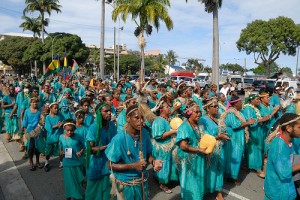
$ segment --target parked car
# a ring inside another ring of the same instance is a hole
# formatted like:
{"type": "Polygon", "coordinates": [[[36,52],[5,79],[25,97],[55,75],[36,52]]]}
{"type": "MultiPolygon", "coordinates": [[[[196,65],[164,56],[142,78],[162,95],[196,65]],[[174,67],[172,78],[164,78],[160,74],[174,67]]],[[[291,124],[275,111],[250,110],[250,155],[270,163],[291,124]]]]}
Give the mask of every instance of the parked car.
{"type": "Polygon", "coordinates": [[[281,80],[283,79],[278,79],[276,82],[276,87],[279,86],[287,85],[286,86],[286,88],[292,87],[293,89],[297,88],[297,85],[298,81],[293,81],[289,79],[285,79],[281,80]]]}
{"type": "Polygon", "coordinates": [[[276,81],[275,79],[264,79],[262,80],[255,80],[253,83],[254,91],[259,91],[259,92],[263,91],[267,92],[271,94],[274,92],[274,89],[276,81]]]}

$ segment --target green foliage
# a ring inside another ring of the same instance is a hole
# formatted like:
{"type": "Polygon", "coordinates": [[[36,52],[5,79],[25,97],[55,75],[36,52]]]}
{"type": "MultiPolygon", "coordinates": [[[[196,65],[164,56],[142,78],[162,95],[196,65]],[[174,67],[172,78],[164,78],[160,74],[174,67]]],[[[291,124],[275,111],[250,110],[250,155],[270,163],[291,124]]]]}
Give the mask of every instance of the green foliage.
{"type": "Polygon", "coordinates": [[[213,12],[215,8],[215,7],[220,8],[221,8],[222,4],[222,0],[198,0],[198,1],[203,3],[205,6],[205,11],[209,13],[213,12]]]}
{"type": "Polygon", "coordinates": [[[239,40],[237,42],[237,47],[239,51],[245,51],[248,55],[252,53],[254,54],[255,64],[263,64],[266,70],[266,76],[269,77],[270,75],[270,66],[275,60],[279,58],[280,54],[289,55],[295,56],[297,47],[300,43],[300,30],[299,26],[296,26],[292,19],[285,17],[279,17],[268,21],[256,20],[249,24],[248,24],[246,28],[242,30],[239,40]]]}
{"type": "Polygon", "coordinates": [[[197,65],[198,67],[199,72],[205,71],[204,70],[204,65],[201,63],[200,63],[198,59],[188,59],[186,63],[186,70],[189,71],[195,71],[197,65]]]}
{"type": "MultiPolygon", "coordinates": [[[[286,67],[279,67],[277,63],[275,62],[273,62],[270,66],[270,74],[273,74],[279,72],[281,70],[284,74],[286,76],[292,76],[293,74],[292,70],[290,69],[292,68],[286,67]]],[[[264,65],[265,64],[261,64],[259,65],[251,71],[254,71],[252,72],[258,75],[264,75],[266,73],[266,69],[264,65]]]]}
{"type": "MultiPolygon", "coordinates": [[[[19,26],[24,29],[23,30],[23,31],[28,30],[32,32],[33,32],[33,36],[34,38],[39,37],[40,37],[42,29],[41,18],[41,16],[40,16],[36,18],[31,18],[27,16],[23,15],[25,16],[22,16],[22,19],[25,21],[19,26]]],[[[47,24],[48,26],[48,22],[47,20],[47,24]]]]}
{"type": "Polygon", "coordinates": [[[89,55],[89,49],[83,44],[81,39],[79,36],[65,33],[54,33],[49,35],[45,40],[44,47],[43,49],[41,41],[37,41],[32,44],[27,50],[24,54],[25,54],[24,61],[27,61],[35,59],[46,62],[46,63],[50,63],[52,59],[52,40],[53,42],[53,46],[54,58],[57,54],[63,61],[65,50],[66,50],[68,62],[68,65],[72,65],[72,59],[75,59],[79,65],[86,62],[89,55]]]}
{"type": "Polygon", "coordinates": [[[117,6],[113,11],[112,18],[115,22],[120,14],[122,21],[126,22],[129,13],[131,17],[135,22],[137,27],[133,33],[137,36],[145,31],[149,35],[151,35],[152,29],[152,24],[157,31],[160,26],[160,21],[164,22],[168,30],[173,29],[173,23],[168,13],[167,7],[170,7],[170,1],[168,0],[161,1],[161,0],[132,0],[128,1],[120,1],[117,6]],[[138,18],[139,22],[136,21],[138,18]]]}
{"type": "Polygon", "coordinates": [[[224,64],[220,65],[220,69],[228,69],[228,70],[233,72],[234,75],[236,72],[240,72],[242,74],[245,70],[241,65],[237,64],[236,64],[226,63],[228,64],[224,64]]]}
{"type": "Polygon", "coordinates": [[[16,37],[6,37],[4,40],[0,41],[0,60],[5,64],[12,66],[13,69],[18,73],[26,72],[29,71],[30,67],[29,66],[29,62],[24,62],[22,61],[23,57],[23,53],[31,44],[34,40],[32,38],[16,37]]]}

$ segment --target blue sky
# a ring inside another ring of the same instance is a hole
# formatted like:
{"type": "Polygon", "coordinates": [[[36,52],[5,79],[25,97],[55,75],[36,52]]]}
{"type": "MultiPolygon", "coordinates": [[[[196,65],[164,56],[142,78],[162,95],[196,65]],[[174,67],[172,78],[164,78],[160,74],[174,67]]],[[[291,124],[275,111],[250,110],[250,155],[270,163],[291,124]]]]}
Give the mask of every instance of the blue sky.
{"type": "MultiPolygon", "coordinates": [[[[171,0],[171,7],[169,11],[175,27],[172,31],[168,31],[162,23],[159,32],[153,31],[151,36],[147,38],[147,43],[146,50],[160,49],[161,53],[165,53],[169,50],[174,50],[180,59],[180,63],[186,62],[186,58],[198,58],[205,59],[204,65],[211,66],[212,60],[212,14],[205,13],[203,5],[196,0],[189,0],[187,4],[184,0],[171,0]]],[[[237,63],[244,66],[245,60],[247,69],[257,66],[254,63],[253,54],[247,56],[245,52],[239,52],[235,45],[240,35],[241,30],[249,23],[257,19],[267,20],[274,17],[283,16],[292,18],[296,24],[300,24],[299,0],[293,0],[282,1],[276,0],[250,0],[246,1],[238,0],[223,0],[223,5],[219,12],[220,46],[220,64],[227,63],[237,63]]],[[[85,44],[89,44],[100,45],[100,23],[101,1],[91,0],[60,0],[62,13],[56,14],[54,11],[50,17],[50,23],[46,30],[50,33],[55,32],[66,32],[80,36],[85,44]]],[[[18,27],[22,22],[22,12],[25,7],[24,0],[0,0],[0,34],[12,32],[22,33],[22,29],[18,27]]],[[[105,47],[109,47],[113,46],[114,35],[113,34],[113,27],[125,27],[120,33],[116,40],[127,45],[128,49],[138,50],[138,45],[137,40],[133,34],[135,27],[134,22],[128,19],[126,23],[121,22],[114,23],[111,19],[112,6],[106,4],[106,14],[105,47]]],[[[287,56],[281,55],[276,62],[281,66],[289,66],[294,72],[296,65],[296,56],[287,56]]],[[[24,31],[30,35],[31,32],[24,31]]]]}

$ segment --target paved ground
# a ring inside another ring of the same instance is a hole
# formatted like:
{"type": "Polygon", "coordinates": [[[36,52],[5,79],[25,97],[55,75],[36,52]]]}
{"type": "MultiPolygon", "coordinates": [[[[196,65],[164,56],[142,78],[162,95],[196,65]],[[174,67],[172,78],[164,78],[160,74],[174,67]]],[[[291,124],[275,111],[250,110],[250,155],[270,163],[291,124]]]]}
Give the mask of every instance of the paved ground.
{"type": "MultiPolygon", "coordinates": [[[[64,190],[62,172],[58,167],[58,159],[51,159],[52,169],[47,173],[42,169],[38,169],[32,173],[29,169],[28,162],[21,159],[22,155],[19,151],[19,148],[17,144],[13,142],[6,144],[5,143],[4,133],[0,137],[0,148],[2,144],[3,150],[0,151],[0,158],[7,154],[12,159],[11,162],[3,163],[3,159],[0,159],[0,200],[5,199],[12,199],[7,197],[9,197],[10,193],[22,197],[19,199],[24,199],[24,194],[29,195],[27,199],[32,199],[30,196],[37,200],[60,200],[64,199],[64,190]],[[22,190],[7,190],[7,188],[3,188],[2,185],[7,185],[7,182],[18,179],[18,175],[15,174],[19,174],[19,181],[25,181],[21,185],[22,190]],[[13,169],[14,173],[10,173],[8,172],[13,169]],[[4,179],[3,173],[6,175],[4,179]]],[[[257,177],[255,173],[247,173],[241,170],[241,176],[242,184],[239,186],[235,186],[230,183],[226,183],[224,187],[224,193],[225,199],[231,200],[240,199],[244,200],[251,199],[257,200],[259,199],[263,199],[264,195],[263,190],[263,180],[257,177]]],[[[158,185],[152,178],[151,174],[149,179],[150,197],[154,200],[169,200],[180,200],[180,187],[174,183],[173,193],[168,195],[162,192],[158,189],[158,185]]],[[[204,199],[211,200],[215,199],[215,194],[210,195],[206,195],[204,199]]]]}

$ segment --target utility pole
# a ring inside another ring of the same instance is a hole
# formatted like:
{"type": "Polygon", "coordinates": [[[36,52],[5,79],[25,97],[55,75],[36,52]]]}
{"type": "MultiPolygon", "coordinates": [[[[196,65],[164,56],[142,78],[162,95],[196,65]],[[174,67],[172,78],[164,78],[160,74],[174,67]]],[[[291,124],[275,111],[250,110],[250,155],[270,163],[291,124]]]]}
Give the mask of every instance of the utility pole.
{"type": "Polygon", "coordinates": [[[105,34],[104,36],[105,30],[104,32],[105,26],[105,0],[102,0],[101,5],[102,10],[101,15],[101,23],[100,30],[101,28],[100,41],[100,64],[99,62],[100,68],[100,76],[103,81],[104,79],[104,40],[105,34]]]}
{"type": "Polygon", "coordinates": [[[298,49],[297,54],[296,67],[296,78],[298,75],[298,66],[299,54],[299,50],[300,46],[299,48],[298,46],[297,51],[298,49]]]}

